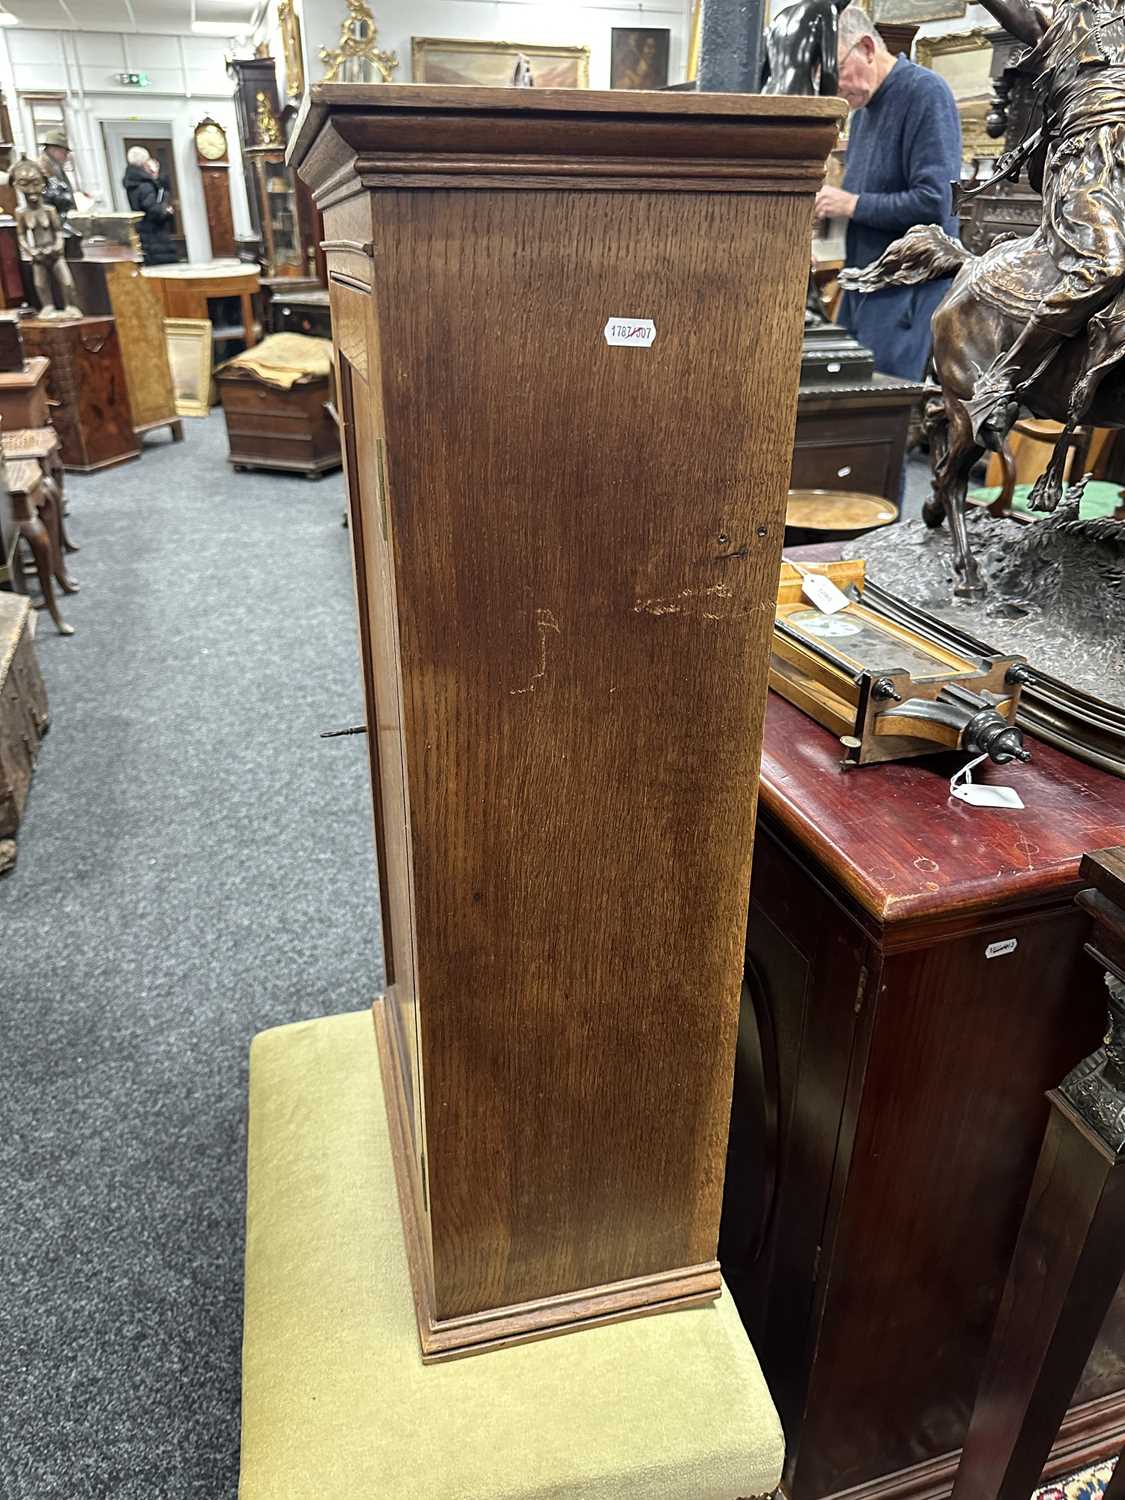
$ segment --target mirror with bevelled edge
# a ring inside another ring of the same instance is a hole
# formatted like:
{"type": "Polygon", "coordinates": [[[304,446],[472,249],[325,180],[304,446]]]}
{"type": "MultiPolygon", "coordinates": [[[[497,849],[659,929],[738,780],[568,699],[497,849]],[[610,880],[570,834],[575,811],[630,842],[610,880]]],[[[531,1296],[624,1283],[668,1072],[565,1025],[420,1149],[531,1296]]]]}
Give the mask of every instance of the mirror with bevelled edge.
{"type": "Polygon", "coordinates": [[[715,1298],[722,1289],[716,1257],[764,704],[795,415],[812,201],[845,109],[838,99],[327,84],[314,89],[289,151],[324,216],[368,719],[387,982],[374,1010],[424,1359],[442,1358],[715,1298]]]}

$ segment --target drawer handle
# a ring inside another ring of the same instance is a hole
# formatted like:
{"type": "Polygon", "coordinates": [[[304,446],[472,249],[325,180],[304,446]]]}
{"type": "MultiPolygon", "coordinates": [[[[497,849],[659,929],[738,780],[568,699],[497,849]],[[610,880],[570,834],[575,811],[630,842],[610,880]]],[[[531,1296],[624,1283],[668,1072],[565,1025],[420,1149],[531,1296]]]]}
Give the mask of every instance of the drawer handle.
{"type": "Polygon", "coordinates": [[[830,373],[839,373],[842,368],[842,363],[834,361],[827,364],[827,371],[830,373]]]}
{"type": "Polygon", "coordinates": [[[351,251],[367,256],[372,256],[374,248],[373,241],[360,241],[345,239],[338,240],[325,240],[320,243],[320,247],[324,252],[337,251],[351,251]]]}

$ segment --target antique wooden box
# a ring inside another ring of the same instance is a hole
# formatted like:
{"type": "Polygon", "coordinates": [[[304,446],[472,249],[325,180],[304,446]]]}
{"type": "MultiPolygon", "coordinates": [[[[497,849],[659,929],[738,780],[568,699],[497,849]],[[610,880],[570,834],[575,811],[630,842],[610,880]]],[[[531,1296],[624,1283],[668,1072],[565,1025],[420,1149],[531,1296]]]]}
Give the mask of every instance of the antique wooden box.
{"type": "Polygon", "coordinates": [[[60,436],[63,467],[85,473],[139,456],[121,351],[113,316],[89,317],[64,321],[24,320],[20,326],[28,352],[49,358],[48,389],[53,406],[51,419],[60,436]]]}
{"type": "MultiPolygon", "coordinates": [[[[1083,951],[1090,920],[1073,903],[1082,853],[1125,841],[1125,783],[1029,737],[1029,765],[979,768],[976,779],[1018,787],[1024,810],[970,807],[949,797],[949,777],[964,755],[841,771],[836,737],[771,692],[767,715],[720,1259],[778,1406],[787,1437],[786,1497],[802,1500],[945,1500],[949,1495],[1047,1121],[1046,1091],[1096,1047],[1105,1023],[1099,975],[1083,951]]],[[[1120,1298],[1053,1452],[1053,1477],[1120,1450],[1125,1439],[1125,1302],[1120,1298]]]]}
{"type": "MultiPolygon", "coordinates": [[[[26,360],[24,370],[0,373],[0,422],[5,430],[45,427],[51,420],[48,402],[48,360],[32,353],[26,360]]],[[[21,325],[21,332],[26,333],[27,324],[25,320],[21,325]]]]}
{"type": "Polygon", "coordinates": [[[763,703],[791,447],[806,284],[809,207],[844,108],[838,100],[326,84],[315,89],[293,151],[324,215],[365,677],[388,990],[377,1011],[424,1356],[438,1357],[715,1297],[721,1288],[715,1259],[763,703]]]}
{"type": "Polygon", "coordinates": [[[330,376],[301,381],[286,390],[260,380],[244,367],[229,366],[215,376],[228,431],[229,460],[236,470],[252,468],[287,470],[315,478],[342,465],[339,430],[327,409],[332,396],[330,376]]]}

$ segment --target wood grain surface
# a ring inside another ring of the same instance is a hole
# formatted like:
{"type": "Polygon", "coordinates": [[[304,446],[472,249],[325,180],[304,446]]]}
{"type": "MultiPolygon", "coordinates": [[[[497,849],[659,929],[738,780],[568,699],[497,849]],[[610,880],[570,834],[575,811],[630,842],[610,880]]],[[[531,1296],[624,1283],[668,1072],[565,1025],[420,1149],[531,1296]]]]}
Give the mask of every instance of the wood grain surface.
{"type": "Polygon", "coordinates": [[[376,198],[377,284],[387,356],[384,371],[414,858],[415,894],[437,1314],[447,1318],[714,1259],[760,730],[794,396],[761,406],[750,393],[796,363],[799,329],[785,298],[751,298],[756,270],[781,263],[803,227],[806,204],[773,203],[751,218],[739,198],[591,197],[578,214],[564,195],[437,194],[376,198]],[[602,326],[620,313],[654,318],[658,338],[650,350],[608,348],[602,326]],[[723,388],[715,369],[743,372],[723,388]]]}

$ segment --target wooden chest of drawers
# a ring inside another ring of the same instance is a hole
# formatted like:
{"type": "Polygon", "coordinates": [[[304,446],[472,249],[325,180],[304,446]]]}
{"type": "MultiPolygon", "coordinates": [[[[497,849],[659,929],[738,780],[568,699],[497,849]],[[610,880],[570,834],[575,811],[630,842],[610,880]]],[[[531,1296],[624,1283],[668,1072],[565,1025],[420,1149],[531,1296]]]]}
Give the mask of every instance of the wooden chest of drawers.
{"type": "Polygon", "coordinates": [[[102,316],[55,322],[29,318],[20,325],[27,351],[49,359],[48,394],[53,405],[51,419],[60,436],[63,465],[66,469],[87,472],[139,457],[121,352],[114,318],[102,316]]]}
{"type": "Polygon", "coordinates": [[[315,478],[341,466],[339,433],[326,407],[332,396],[330,378],[326,377],[303,380],[286,390],[264,382],[249,372],[234,365],[215,376],[229,433],[229,460],[235,469],[258,468],[293,471],[315,478]]]}
{"type": "Polygon", "coordinates": [[[844,385],[802,386],[798,398],[798,410],[790,488],[795,489],[818,489],[856,491],[897,501],[911,411],[923,392],[921,386],[877,374],[868,381],[844,385]]]}
{"type": "Polygon", "coordinates": [[[329,294],[326,288],[290,293],[279,291],[273,298],[270,308],[271,330],[276,333],[297,333],[330,340],[332,335],[329,294]]]}

